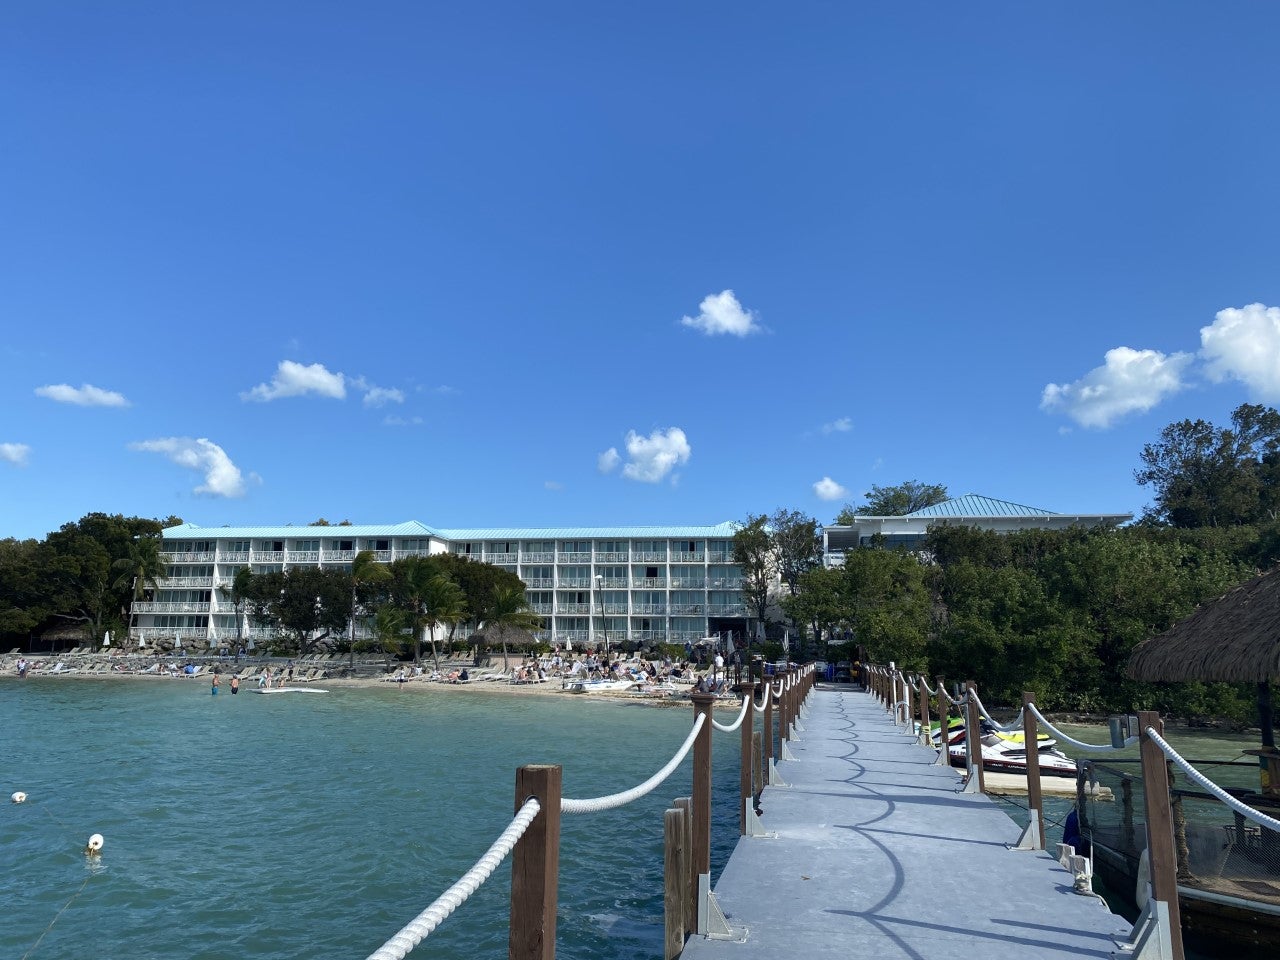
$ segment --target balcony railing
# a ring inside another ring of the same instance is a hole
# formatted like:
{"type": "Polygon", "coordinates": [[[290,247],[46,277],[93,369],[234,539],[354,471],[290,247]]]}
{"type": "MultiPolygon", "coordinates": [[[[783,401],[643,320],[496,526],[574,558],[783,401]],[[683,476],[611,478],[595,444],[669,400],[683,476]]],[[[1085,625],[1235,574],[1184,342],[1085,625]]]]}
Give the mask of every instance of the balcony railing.
{"type": "Polygon", "coordinates": [[[670,609],[672,614],[681,615],[686,615],[693,614],[698,615],[703,613],[705,605],[696,603],[688,604],[672,604],[670,609]]]}
{"type": "Polygon", "coordinates": [[[671,577],[671,584],[673,588],[694,589],[704,589],[706,585],[705,579],[701,577],[697,578],[671,577]]]}
{"type": "Polygon", "coordinates": [[[326,550],[321,552],[321,559],[326,562],[352,562],[358,552],[354,550],[326,550]]]}
{"type": "Polygon", "coordinates": [[[553,613],[553,605],[548,603],[531,603],[529,608],[533,613],[543,615],[548,615],[553,613]]]}
{"type": "Polygon", "coordinates": [[[589,614],[591,611],[591,605],[587,603],[558,603],[556,609],[556,613],[563,614],[589,614]]]}
{"type": "Polygon", "coordinates": [[[731,552],[727,553],[719,552],[709,552],[707,555],[708,562],[714,564],[725,564],[734,562],[734,556],[731,552]]]}
{"type": "Polygon", "coordinates": [[[740,589],[743,584],[743,579],[739,577],[737,578],[729,578],[713,579],[709,581],[709,586],[714,589],[740,589]]]}
{"type": "Polygon", "coordinates": [[[523,554],[521,561],[527,564],[548,564],[554,562],[555,558],[555,554],[546,552],[532,552],[523,554]]]}
{"type": "Polygon", "coordinates": [[[591,578],[571,577],[563,577],[558,579],[557,586],[564,588],[585,589],[589,588],[592,584],[591,578]]]}
{"type": "Polygon", "coordinates": [[[678,551],[671,554],[671,561],[678,563],[704,563],[706,556],[704,553],[692,552],[680,552],[678,551]]]}
{"type": "Polygon", "coordinates": [[[591,554],[588,552],[563,552],[557,554],[557,561],[561,563],[586,564],[591,562],[591,554]]]}
{"type": "Polygon", "coordinates": [[[659,552],[654,551],[646,552],[637,551],[632,553],[631,560],[638,562],[652,562],[656,561],[660,562],[667,560],[667,555],[665,551],[659,552]]]}
{"type": "Polygon", "coordinates": [[[220,553],[218,557],[218,563],[223,565],[236,564],[242,565],[250,563],[250,553],[246,551],[239,551],[237,552],[228,552],[220,553]]]}
{"type": "Polygon", "coordinates": [[[650,604],[633,604],[632,611],[633,614],[666,614],[666,604],[658,603],[652,603],[650,604]]]}
{"type": "Polygon", "coordinates": [[[550,589],[554,587],[554,580],[551,578],[528,578],[524,581],[529,589],[550,589]]]}
{"type": "Polygon", "coordinates": [[[485,562],[492,564],[516,564],[519,559],[518,553],[508,552],[495,552],[493,553],[485,553],[484,558],[485,562]]]}
{"type": "Polygon", "coordinates": [[[669,635],[669,641],[673,643],[678,643],[693,642],[702,638],[703,634],[699,632],[683,630],[672,630],[669,635]]]}
{"type": "Polygon", "coordinates": [[[167,577],[158,579],[156,583],[160,589],[166,589],[200,587],[207,588],[213,586],[213,577],[167,577]]]}
{"type": "Polygon", "coordinates": [[[252,562],[257,563],[283,563],[285,559],[285,551],[267,551],[255,550],[252,554],[252,562]]]}
{"type": "Polygon", "coordinates": [[[710,616],[733,617],[742,617],[746,616],[746,608],[744,604],[709,604],[707,607],[707,612],[710,616]]]}
{"type": "Polygon", "coordinates": [[[589,631],[583,630],[556,630],[556,639],[560,641],[567,641],[578,644],[585,644],[591,640],[589,631]]]}
{"type": "Polygon", "coordinates": [[[605,614],[627,614],[629,611],[626,603],[605,603],[604,608],[605,614]]]}
{"type": "Polygon", "coordinates": [[[142,628],[135,628],[130,631],[131,635],[140,639],[161,639],[165,638],[178,639],[205,639],[207,635],[206,629],[202,627],[196,628],[167,628],[146,627],[142,628]]]}
{"type": "Polygon", "coordinates": [[[655,578],[636,578],[632,585],[637,588],[664,588],[666,585],[666,578],[661,577],[655,578]]]}
{"type": "Polygon", "coordinates": [[[164,553],[162,552],[160,556],[164,562],[176,563],[213,563],[215,556],[214,552],[172,552],[164,553]]]}
{"type": "Polygon", "coordinates": [[[624,563],[628,561],[630,555],[626,552],[596,552],[595,557],[596,563],[624,563]]]}
{"type": "Polygon", "coordinates": [[[630,585],[628,578],[615,578],[603,577],[600,584],[605,588],[626,588],[630,585]]]}
{"type": "Polygon", "coordinates": [[[635,641],[662,642],[666,640],[667,634],[667,630],[654,630],[633,630],[629,631],[629,639],[635,641]]]}
{"type": "Polygon", "coordinates": [[[319,563],[321,555],[319,551],[299,551],[293,550],[287,552],[287,558],[290,563],[319,563]]]}
{"type": "Polygon", "coordinates": [[[132,604],[132,612],[138,614],[177,613],[209,613],[210,606],[208,602],[143,601],[132,604]]]}

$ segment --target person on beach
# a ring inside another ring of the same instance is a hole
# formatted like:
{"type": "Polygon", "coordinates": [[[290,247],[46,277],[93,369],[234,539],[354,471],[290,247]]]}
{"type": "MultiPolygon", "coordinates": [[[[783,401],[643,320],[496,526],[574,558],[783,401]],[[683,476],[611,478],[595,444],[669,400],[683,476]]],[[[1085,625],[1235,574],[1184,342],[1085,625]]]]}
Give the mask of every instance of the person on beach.
{"type": "Polygon", "coordinates": [[[212,674],[211,685],[211,695],[217,696],[220,683],[220,675],[216,671],[212,674]]]}
{"type": "Polygon", "coordinates": [[[27,675],[29,667],[28,662],[24,657],[20,657],[17,662],[17,670],[19,678],[25,679],[27,675]]]}
{"type": "Polygon", "coordinates": [[[240,680],[238,675],[233,675],[230,681],[230,690],[232,695],[238,694],[240,680]]]}
{"type": "Polygon", "coordinates": [[[718,650],[715,654],[713,665],[713,671],[712,675],[713,681],[724,675],[724,658],[718,650]]]}
{"type": "Polygon", "coordinates": [[[739,685],[742,681],[742,673],[741,669],[742,663],[741,653],[736,648],[731,655],[731,661],[734,671],[734,683],[739,685]]]}
{"type": "Polygon", "coordinates": [[[290,682],[292,681],[294,672],[294,663],[291,658],[286,665],[286,676],[282,680],[286,679],[290,682]]]}

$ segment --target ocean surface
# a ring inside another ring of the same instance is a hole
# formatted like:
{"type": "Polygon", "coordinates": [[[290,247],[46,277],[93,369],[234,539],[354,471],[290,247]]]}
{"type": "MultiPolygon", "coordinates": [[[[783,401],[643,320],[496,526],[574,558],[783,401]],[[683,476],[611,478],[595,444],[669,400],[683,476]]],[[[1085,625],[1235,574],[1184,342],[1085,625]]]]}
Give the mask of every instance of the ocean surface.
{"type": "MultiPolygon", "coordinates": [[[[341,958],[366,957],[469,869],[511,820],[516,767],[525,763],[562,763],[565,796],[592,797],[629,788],[657,771],[681,745],[692,724],[692,707],[659,708],[565,697],[496,696],[477,691],[442,692],[335,688],[326,695],[211,695],[199,681],[42,680],[0,677],[0,724],[4,745],[0,781],[0,956],[18,958],[341,958]],[[91,861],[82,850],[94,832],[104,836],[103,854],[91,861]],[[30,795],[24,805],[7,802],[18,789],[30,795]]],[[[690,795],[690,758],[649,797],[620,809],[563,819],[557,953],[564,958],[630,958],[662,955],[662,815],[673,797],[690,795]]],[[[510,859],[413,954],[441,958],[506,957],[510,866],[510,859]]],[[[737,839],[738,735],[715,733],[712,875],[717,877],[737,839]]]]}

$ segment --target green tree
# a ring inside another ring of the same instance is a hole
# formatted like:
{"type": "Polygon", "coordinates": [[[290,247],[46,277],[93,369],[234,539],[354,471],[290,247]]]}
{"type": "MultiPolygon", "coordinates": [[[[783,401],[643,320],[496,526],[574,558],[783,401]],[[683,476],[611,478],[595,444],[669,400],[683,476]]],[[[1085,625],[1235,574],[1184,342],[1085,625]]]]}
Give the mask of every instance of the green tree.
{"type": "Polygon", "coordinates": [[[1143,520],[1180,527],[1227,526],[1274,520],[1280,504],[1280,414],[1273,408],[1244,403],[1231,413],[1231,427],[1219,428],[1204,420],[1183,420],[1166,426],[1156,443],[1144,445],[1140,456],[1143,466],[1133,474],[1140,485],[1153,487],[1154,501],[1143,520]]]}
{"type": "Polygon", "coordinates": [[[875,484],[864,496],[868,502],[859,508],[847,503],[836,517],[836,525],[848,526],[853,524],[853,519],[856,515],[875,516],[902,516],[945,501],[949,496],[945,486],[936,484],[925,484],[912,480],[895,485],[882,487],[875,484]]]}
{"type": "Polygon", "coordinates": [[[370,595],[377,587],[391,582],[392,576],[386,565],[378,562],[374,551],[362,550],[357,553],[352,562],[351,577],[351,596],[349,620],[349,666],[354,666],[355,638],[356,625],[359,614],[366,607],[361,604],[362,595],[366,602],[371,599],[370,595]]]}
{"type": "Polygon", "coordinates": [[[858,643],[866,647],[870,656],[877,661],[893,660],[902,669],[922,669],[926,666],[925,653],[931,626],[932,602],[926,579],[926,568],[914,554],[896,550],[864,548],[848,552],[844,560],[842,589],[846,603],[847,619],[858,643]]]}
{"type": "Polygon", "coordinates": [[[237,648],[244,643],[243,630],[243,619],[244,609],[250,597],[252,580],[254,575],[250,567],[242,566],[236,570],[230,585],[219,587],[219,592],[225,597],[232,601],[236,620],[236,632],[237,648]]]}
{"type": "Polygon", "coordinates": [[[748,514],[746,520],[735,533],[733,539],[734,562],[742,569],[743,585],[742,592],[750,613],[756,618],[758,635],[763,639],[771,589],[777,578],[777,555],[768,526],[768,516],[748,514]]]}
{"type": "Polygon", "coordinates": [[[829,640],[837,631],[838,626],[846,615],[846,606],[842,592],[843,574],[839,569],[828,569],[820,566],[811,568],[800,575],[797,592],[782,599],[781,604],[787,615],[797,627],[811,636],[815,643],[819,643],[825,635],[829,640]]]}
{"type": "Polygon", "coordinates": [[[411,619],[407,612],[390,604],[383,604],[376,609],[373,620],[374,632],[384,654],[384,664],[390,669],[390,657],[402,654],[406,632],[412,632],[411,619]]]}
{"type": "MultiPolygon", "coordinates": [[[[112,561],[111,569],[117,574],[111,588],[118,593],[126,591],[130,601],[141,601],[147,592],[158,590],[160,580],[166,575],[166,565],[161,555],[161,540],[158,534],[147,534],[139,536],[126,545],[126,555],[112,561]]],[[[122,619],[127,623],[130,607],[126,603],[121,609],[122,619]]]]}
{"type": "Polygon", "coordinates": [[[776,557],[778,573],[787,585],[792,596],[796,595],[801,575],[822,563],[822,542],[818,532],[817,521],[799,512],[780,508],[769,518],[768,527],[776,557]]]}
{"type": "Polygon", "coordinates": [[[535,631],[542,628],[542,619],[530,609],[524,590],[508,586],[500,586],[494,592],[490,606],[484,612],[484,623],[486,632],[496,633],[502,646],[504,670],[509,669],[508,638],[520,631],[535,631]]]}
{"type": "Polygon", "coordinates": [[[421,598],[421,604],[418,615],[420,625],[429,636],[434,667],[439,670],[439,658],[436,631],[438,627],[447,624],[454,624],[467,616],[465,596],[461,588],[446,575],[441,573],[431,577],[421,598]]]}

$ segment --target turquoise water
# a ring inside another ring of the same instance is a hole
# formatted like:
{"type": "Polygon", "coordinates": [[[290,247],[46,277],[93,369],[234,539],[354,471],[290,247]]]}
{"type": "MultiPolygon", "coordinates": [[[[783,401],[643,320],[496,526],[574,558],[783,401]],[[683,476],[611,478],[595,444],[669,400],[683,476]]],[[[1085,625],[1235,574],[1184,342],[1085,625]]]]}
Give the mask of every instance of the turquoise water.
{"type": "MultiPolygon", "coordinates": [[[[507,697],[467,691],[336,689],[325,695],[209,695],[206,684],[185,681],[27,680],[0,678],[0,729],[4,730],[0,848],[4,880],[0,895],[0,956],[39,958],[347,958],[367,956],[468,869],[508,823],[513,812],[515,768],[523,763],[563,763],[565,796],[590,797],[631,787],[661,767],[682,742],[692,723],[691,708],[659,709],[562,697],[507,697]],[[93,832],[105,837],[103,855],[93,863],[81,851],[93,832]],[[16,789],[31,797],[22,806],[6,802],[16,789]]],[[[645,799],[614,811],[563,819],[557,955],[567,958],[625,958],[662,954],[662,816],[672,797],[690,794],[690,759],[665,784],[645,799]]],[[[506,956],[510,861],[413,954],[447,958],[506,956]]],[[[715,735],[712,871],[717,877],[737,838],[737,733],[715,735]]]]}

